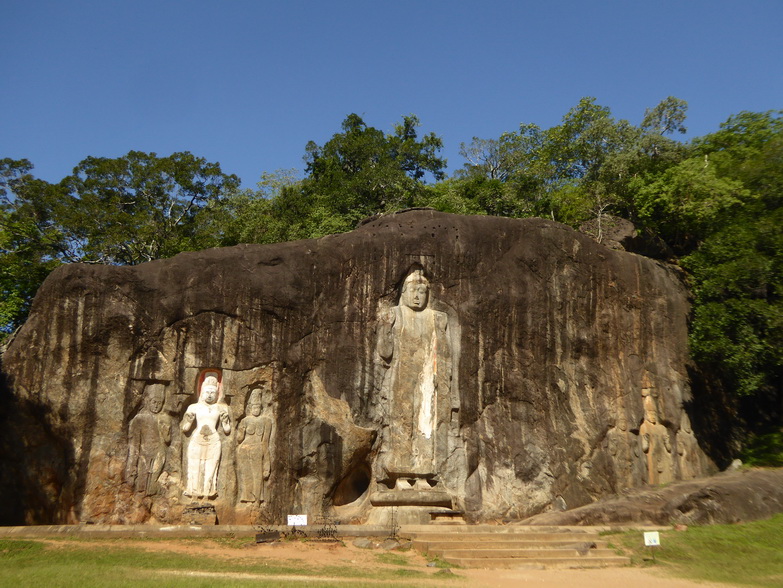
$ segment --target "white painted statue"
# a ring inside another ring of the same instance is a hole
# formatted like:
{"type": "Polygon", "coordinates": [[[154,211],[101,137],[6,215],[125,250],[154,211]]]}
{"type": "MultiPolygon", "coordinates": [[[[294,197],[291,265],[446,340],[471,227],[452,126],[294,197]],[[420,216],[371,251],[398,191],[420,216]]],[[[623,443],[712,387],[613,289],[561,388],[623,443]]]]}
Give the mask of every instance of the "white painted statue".
{"type": "Polygon", "coordinates": [[[246,415],[240,422],[237,428],[237,472],[240,502],[259,503],[266,501],[266,485],[271,473],[271,439],[273,438],[274,422],[270,415],[271,409],[271,403],[268,391],[266,396],[267,402],[264,408],[262,390],[255,389],[250,393],[247,403],[246,415]]]}
{"type": "Polygon", "coordinates": [[[218,426],[226,436],[231,433],[231,424],[227,405],[220,398],[219,378],[217,372],[208,372],[204,378],[201,388],[198,402],[187,407],[180,429],[187,434],[193,430],[187,449],[187,482],[184,494],[191,497],[205,498],[213,498],[217,496],[217,477],[221,454],[221,442],[218,426]]]}
{"type": "Polygon", "coordinates": [[[136,491],[150,497],[158,492],[158,479],[165,465],[167,448],[171,441],[171,423],[167,415],[161,414],[165,399],[165,393],[163,384],[152,384],[145,388],[143,409],[130,421],[128,432],[129,449],[125,475],[127,481],[133,485],[136,491]]]}
{"type": "Polygon", "coordinates": [[[431,479],[437,474],[438,462],[444,459],[448,423],[451,407],[450,391],[451,383],[451,348],[448,331],[449,321],[446,313],[434,310],[428,306],[430,289],[429,282],[420,269],[415,269],[404,279],[399,304],[381,314],[378,331],[377,353],[387,368],[381,388],[381,402],[383,406],[383,437],[376,477],[400,488],[400,478],[421,485],[424,479],[431,479]]]}

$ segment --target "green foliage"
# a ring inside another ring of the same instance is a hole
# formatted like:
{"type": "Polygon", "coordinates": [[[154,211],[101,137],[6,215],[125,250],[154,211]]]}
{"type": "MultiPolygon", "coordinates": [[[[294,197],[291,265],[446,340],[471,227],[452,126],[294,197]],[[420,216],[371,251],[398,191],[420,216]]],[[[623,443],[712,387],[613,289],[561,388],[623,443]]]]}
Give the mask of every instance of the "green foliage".
{"type": "MultiPolygon", "coordinates": [[[[221,228],[213,233],[221,235],[221,245],[234,245],[240,243],[273,243],[286,240],[289,232],[294,232],[291,225],[284,222],[274,207],[287,199],[281,196],[284,191],[291,192],[295,201],[298,184],[301,182],[296,169],[280,169],[273,172],[263,172],[257,186],[257,190],[246,189],[233,191],[212,211],[211,221],[221,228]]],[[[300,213],[307,217],[308,211],[303,208],[300,213]]]]}
{"type": "Polygon", "coordinates": [[[485,213],[508,216],[545,216],[574,226],[609,212],[636,219],[636,191],[648,175],[664,170],[682,160],[686,153],[682,144],[665,136],[674,132],[683,133],[687,103],[671,96],[646,113],[641,126],[635,127],[626,121],[613,119],[609,108],[598,105],[594,98],[584,98],[564,116],[561,123],[544,131],[534,124],[521,124],[518,132],[504,133],[497,139],[474,138],[470,144],[462,144],[461,153],[468,161],[455,177],[464,184],[453,186],[451,190],[463,192],[463,198],[472,202],[485,213]]]}
{"type": "Polygon", "coordinates": [[[636,197],[636,206],[639,217],[646,225],[653,228],[679,253],[686,253],[694,249],[699,242],[724,225],[731,218],[752,202],[754,196],[740,181],[718,175],[714,167],[706,159],[690,158],[668,169],[652,181],[638,190],[636,197]]]}
{"type": "Polygon", "coordinates": [[[125,156],[113,159],[89,157],[80,163],[63,183],[67,193],[67,200],[61,210],[61,223],[74,238],[71,257],[83,261],[96,261],[104,263],[135,264],[173,255],[181,251],[197,249],[216,245],[219,241],[216,235],[204,232],[197,221],[202,210],[217,204],[225,194],[239,186],[239,178],[222,173],[219,163],[210,163],[187,152],[175,153],[167,157],[159,157],[154,153],[131,151],[125,156]]]}
{"type": "Polygon", "coordinates": [[[314,237],[353,229],[359,220],[378,213],[409,207],[425,192],[425,175],[430,174],[437,180],[444,178],[445,161],[437,156],[442,147],[442,140],[431,133],[419,140],[416,130],[420,121],[413,115],[404,117],[401,123],[395,125],[393,134],[388,134],[367,125],[357,114],[351,114],[342,122],[342,132],[336,134],[321,147],[311,141],[307,146],[305,159],[307,177],[300,183],[283,190],[272,202],[272,214],[289,228],[288,238],[314,237]]]}
{"type": "Polygon", "coordinates": [[[741,455],[742,460],[746,465],[756,467],[783,467],[783,428],[769,432],[752,436],[749,440],[744,450],[741,455]]]}
{"type": "Polygon", "coordinates": [[[559,125],[543,130],[533,125],[521,125],[519,133],[505,133],[497,139],[474,139],[460,149],[467,162],[451,181],[434,186],[428,204],[442,210],[511,216],[543,216],[575,226],[608,213],[623,217],[663,239],[687,271],[694,293],[691,345],[694,357],[703,367],[719,376],[735,398],[753,398],[757,415],[746,414],[749,425],[766,410],[771,421],[781,416],[783,369],[783,311],[781,307],[783,238],[783,217],[780,208],[783,197],[783,119],[780,112],[744,113],[731,117],[717,132],[684,145],[670,136],[685,133],[686,102],[670,96],[646,112],[639,127],[613,118],[609,109],[586,97],[566,114],[559,125]]]}
{"type": "Polygon", "coordinates": [[[779,166],[783,133],[780,115],[744,113],[729,120],[719,132],[698,141],[703,161],[713,167],[713,193],[706,190],[700,201],[704,213],[691,221],[693,233],[701,239],[681,262],[691,275],[694,299],[691,345],[695,358],[717,370],[738,396],[755,397],[759,412],[769,411],[772,418],[780,417],[783,373],[783,188],[779,166]]]}
{"type": "Polygon", "coordinates": [[[35,178],[31,175],[32,166],[28,160],[12,160],[7,158],[0,161],[0,331],[4,336],[13,331],[26,318],[35,292],[49,272],[61,263],[60,259],[65,247],[65,237],[54,219],[53,210],[61,195],[57,187],[35,178]]]}
{"type": "Polygon", "coordinates": [[[0,306],[0,331],[7,334],[23,322],[27,315],[35,292],[51,270],[64,262],[134,264],[173,255],[179,252],[217,245],[222,241],[221,226],[213,212],[227,193],[236,189],[239,183],[238,177],[223,174],[219,166],[185,152],[166,157],[132,151],[125,156],[113,159],[89,157],[77,165],[73,173],[58,184],[50,184],[31,175],[32,165],[26,160],[3,159],[0,163],[0,287],[3,291],[0,306]]]}

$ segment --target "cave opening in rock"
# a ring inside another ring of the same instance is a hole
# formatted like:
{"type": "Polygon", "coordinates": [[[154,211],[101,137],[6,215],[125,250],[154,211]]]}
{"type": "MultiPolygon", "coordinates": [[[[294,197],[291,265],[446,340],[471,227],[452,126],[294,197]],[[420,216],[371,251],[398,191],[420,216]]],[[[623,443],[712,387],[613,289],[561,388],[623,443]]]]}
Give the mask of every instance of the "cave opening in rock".
{"type": "Polygon", "coordinates": [[[336,488],[333,497],[333,502],[334,506],[343,506],[354,502],[363,496],[367,491],[370,485],[370,469],[366,464],[362,464],[346,475],[336,488]]]}

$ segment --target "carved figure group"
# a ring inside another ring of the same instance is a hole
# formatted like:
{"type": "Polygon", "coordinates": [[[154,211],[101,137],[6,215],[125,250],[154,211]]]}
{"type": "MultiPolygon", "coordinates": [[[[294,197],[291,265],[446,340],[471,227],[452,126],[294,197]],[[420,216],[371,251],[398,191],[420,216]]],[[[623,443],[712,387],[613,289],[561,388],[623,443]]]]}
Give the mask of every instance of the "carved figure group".
{"type": "Polygon", "coordinates": [[[217,477],[221,456],[222,445],[220,431],[227,436],[231,431],[231,422],[227,406],[219,396],[219,381],[217,372],[206,373],[202,384],[198,402],[188,407],[182,420],[181,429],[186,434],[192,431],[187,450],[187,482],[184,494],[189,497],[212,498],[217,497],[217,477]]]}

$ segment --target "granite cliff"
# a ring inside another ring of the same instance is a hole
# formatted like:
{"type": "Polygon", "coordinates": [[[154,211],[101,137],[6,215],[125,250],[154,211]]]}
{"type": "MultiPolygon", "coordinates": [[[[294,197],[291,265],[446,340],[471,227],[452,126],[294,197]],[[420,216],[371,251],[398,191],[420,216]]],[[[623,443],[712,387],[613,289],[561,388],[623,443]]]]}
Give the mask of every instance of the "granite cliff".
{"type": "Polygon", "coordinates": [[[327,514],[345,521],[382,521],[388,508],[396,505],[413,520],[436,508],[453,507],[471,521],[521,519],[542,512],[580,506],[628,487],[696,477],[716,470],[701,448],[698,411],[692,399],[687,346],[688,295],[673,267],[632,253],[609,249],[564,226],[544,220],[460,216],[417,209],[370,220],[351,233],[298,242],[204,250],[127,268],[76,264],[59,267],[39,289],[30,317],[3,355],[1,514],[3,523],[186,522],[201,512],[214,512],[220,523],[282,523],[287,513],[327,514]]]}

